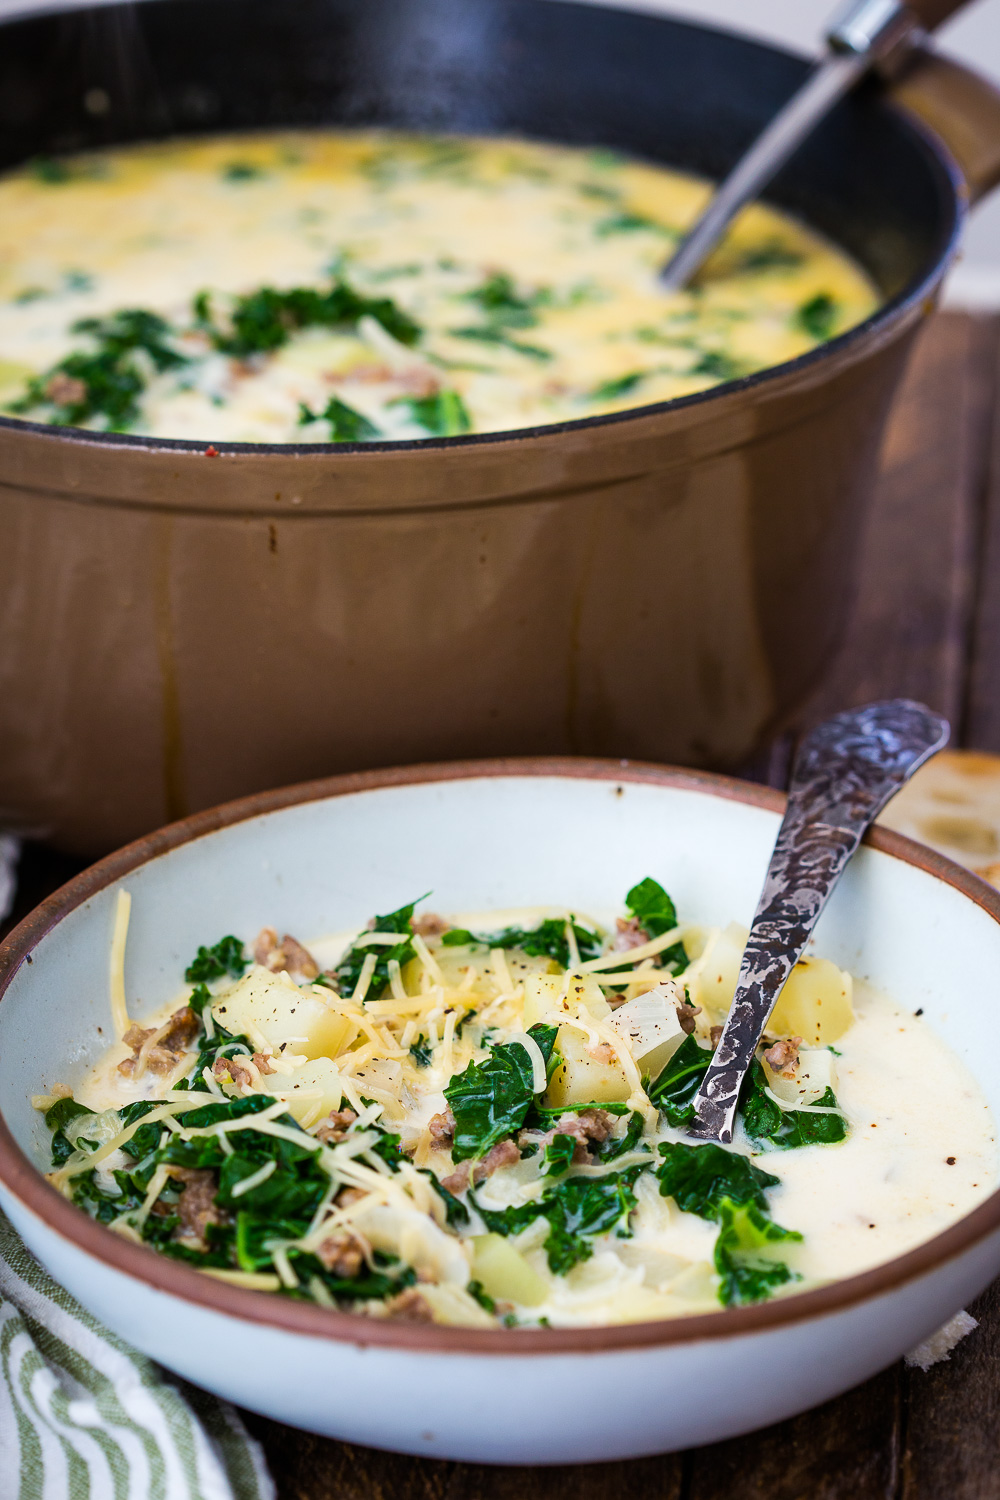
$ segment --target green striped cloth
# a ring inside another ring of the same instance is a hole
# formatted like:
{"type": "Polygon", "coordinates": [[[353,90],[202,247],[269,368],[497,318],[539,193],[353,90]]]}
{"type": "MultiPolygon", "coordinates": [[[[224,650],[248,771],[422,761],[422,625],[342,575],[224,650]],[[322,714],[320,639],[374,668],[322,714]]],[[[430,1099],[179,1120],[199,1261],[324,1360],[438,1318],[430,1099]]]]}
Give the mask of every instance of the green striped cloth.
{"type": "Polygon", "coordinates": [[[0,1497],[15,1500],[274,1500],[275,1490],[260,1450],[229,1405],[171,1376],[99,1325],[35,1262],[6,1218],[0,1214],[0,1497]]]}

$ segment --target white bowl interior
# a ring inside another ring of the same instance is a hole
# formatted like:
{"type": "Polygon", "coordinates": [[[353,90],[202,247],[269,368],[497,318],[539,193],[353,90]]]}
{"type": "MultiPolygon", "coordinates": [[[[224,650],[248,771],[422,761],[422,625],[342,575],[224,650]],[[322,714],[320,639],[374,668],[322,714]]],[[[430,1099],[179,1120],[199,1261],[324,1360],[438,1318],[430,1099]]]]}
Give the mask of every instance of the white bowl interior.
{"type": "MultiPolygon", "coordinates": [[[[648,874],[671,892],[682,919],[714,924],[750,921],[779,822],[777,814],[699,790],[628,781],[514,774],[379,788],[289,807],[213,832],[151,860],[121,881],[134,898],[125,972],[130,1013],[140,1019],[179,991],[183,969],[199,947],[231,931],[248,940],[266,923],[306,941],[356,925],[431,890],[428,907],[442,912],[559,903],[605,919],[621,909],[628,886],[648,874]]],[[[815,948],[924,1016],[972,1070],[994,1111],[1000,1112],[1000,924],[943,880],[881,852],[863,848],[850,866],[819,926],[815,948]]],[[[118,886],[113,884],[67,916],[39,945],[14,978],[0,1007],[0,1106],[18,1142],[41,1165],[47,1165],[47,1133],[28,1099],[58,1082],[72,1083],[110,1041],[109,950],[118,886]]]]}

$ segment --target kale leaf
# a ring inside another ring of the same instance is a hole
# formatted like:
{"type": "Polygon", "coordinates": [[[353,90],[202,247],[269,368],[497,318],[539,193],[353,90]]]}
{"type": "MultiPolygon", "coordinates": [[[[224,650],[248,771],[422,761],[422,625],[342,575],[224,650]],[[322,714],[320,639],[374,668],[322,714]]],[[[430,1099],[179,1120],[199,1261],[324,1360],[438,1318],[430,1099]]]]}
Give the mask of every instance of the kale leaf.
{"type": "Polygon", "coordinates": [[[800,1279],[770,1248],[777,1244],[802,1241],[802,1234],[784,1228],[766,1217],[754,1202],[738,1204],[724,1197],[718,1205],[719,1234],[714,1248],[714,1263],[720,1279],[719,1298],[724,1305],[740,1305],[765,1300],[775,1287],[800,1279]]]}
{"type": "Polygon", "coordinates": [[[236,979],[240,978],[250,963],[241,940],[230,934],[223,937],[211,947],[200,946],[195,958],[185,971],[184,977],[186,982],[197,985],[204,984],[226,976],[236,979]]]}
{"type": "MultiPolygon", "coordinates": [[[[534,1099],[532,1062],[526,1048],[515,1041],[493,1047],[482,1063],[471,1062],[461,1074],[454,1075],[443,1092],[456,1121],[452,1154],[455,1162],[482,1157],[496,1144],[523,1126],[534,1099]]],[[[527,1033],[535,1040],[548,1064],[555,1040],[556,1028],[538,1025],[527,1033]]]]}
{"type": "Polygon", "coordinates": [[[273,352],[287,343],[294,333],[307,327],[354,328],[363,316],[373,317],[393,337],[403,344],[413,345],[420,336],[421,328],[389,298],[368,298],[355,291],[339,278],[326,290],[304,287],[281,290],[265,286],[235,299],[230,316],[231,330],[223,330],[214,322],[209,294],[201,292],[193,302],[195,326],[207,335],[218,351],[240,359],[273,352]]]}
{"type": "Polygon", "coordinates": [[[542,1175],[556,1175],[564,1173],[572,1163],[578,1142],[573,1135],[558,1133],[546,1144],[543,1155],[542,1175]]]}
{"type": "Polygon", "coordinates": [[[643,1166],[638,1165],[601,1177],[577,1176],[563,1179],[547,1188],[540,1199],[498,1211],[485,1208],[470,1191],[470,1197],[488,1230],[505,1236],[516,1235],[540,1217],[548,1219],[549,1229],[544,1245],[550,1269],[556,1274],[564,1274],[593,1254],[593,1237],[614,1229],[622,1238],[629,1235],[629,1215],[636,1205],[633,1186],[643,1166]]]}
{"type": "Polygon", "coordinates": [[[396,399],[391,404],[408,408],[412,420],[432,436],[447,437],[462,435],[472,430],[472,420],[459,393],[449,389],[442,389],[431,395],[422,397],[409,396],[396,399]]]}
{"type": "Polygon", "coordinates": [[[336,981],[341,994],[349,997],[355,991],[368,953],[375,955],[376,962],[365,998],[378,999],[389,985],[389,961],[396,960],[402,967],[416,955],[411,941],[413,933],[412,920],[415,907],[423,896],[388,914],[374,916],[374,931],[400,934],[400,942],[392,946],[365,945],[365,933],[360,934],[343,957],[335,972],[336,981]]]}
{"type": "Polygon", "coordinates": [[[300,403],[299,425],[325,420],[330,425],[330,441],[337,443],[341,442],[356,443],[376,440],[381,436],[380,429],[367,418],[336,397],[332,397],[321,413],[314,413],[305,403],[300,403]]]}
{"type": "Polygon", "coordinates": [[[74,351],[42,374],[29,380],[24,395],[8,407],[15,414],[25,414],[40,406],[52,408],[54,425],[75,425],[101,417],[107,430],[124,431],[139,416],[139,398],[147,386],[146,372],[134,358],[140,351],[159,373],[186,364],[189,360],[166,341],[171,331],[163,317],[143,309],[125,309],[106,319],[87,318],[72,324],[72,332],[90,336],[95,346],[92,351],[74,351]]]}
{"type": "Polygon", "coordinates": [[[67,1097],[58,1100],[45,1112],[44,1119],[46,1127],[54,1132],[51,1144],[53,1167],[61,1166],[73,1153],[76,1148],[65,1134],[65,1128],[71,1121],[84,1115],[89,1115],[94,1112],[71,1097],[67,1097]]]}
{"type": "MultiPolygon", "coordinates": [[[[766,1075],[759,1059],[754,1058],[740,1104],[746,1134],[754,1141],[779,1149],[790,1149],[813,1144],[835,1144],[844,1140],[849,1132],[843,1113],[813,1114],[806,1110],[782,1110],[766,1093],[766,1075]]],[[[838,1110],[838,1102],[832,1089],[828,1088],[817,1102],[820,1107],[838,1110]]]]}
{"type": "Polygon", "coordinates": [[[827,293],[821,292],[800,306],[796,315],[796,320],[801,328],[812,337],[818,340],[829,340],[833,334],[834,325],[839,311],[837,301],[827,293]]]}
{"type": "Polygon", "coordinates": [[[409,1054],[418,1068],[425,1068],[430,1065],[432,1058],[432,1049],[426,1037],[422,1034],[409,1046],[409,1054]]]}
{"type": "Polygon", "coordinates": [[[698,1044],[693,1035],[688,1035],[647,1090],[649,1098],[659,1109],[670,1125],[680,1129],[693,1119],[693,1101],[712,1060],[712,1053],[698,1044]]]}
{"type": "MultiPolygon", "coordinates": [[[[660,884],[650,877],[646,877],[630,889],[626,897],[626,909],[651,940],[660,936],[678,926],[677,912],[673,901],[660,884]]],[[[688,959],[682,942],[678,941],[660,955],[662,963],[676,972],[687,967],[688,959]]]]}
{"type": "Polygon", "coordinates": [[[661,1143],[658,1150],[664,1160],[655,1172],[660,1184],[660,1196],[673,1198],[680,1209],[710,1220],[718,1216],[720,1202],[725,1199],[735,1205],[753,1203],[762,1211],[767,1212],[766,1189],[778,1185],[780,1178],[759,1169],[744,1155],[728,1151],[718,1144],[689,1145],[684,1143],[661,1143]]]}
{"type": "MultiPolygon", "coordinates": [[[[570,952],[566,932],[568,921],[562,918],[546,918],[535,928],[528,929],[512,926],[497,932],[475,934],[466,929],[451,929],[443,934],[442,943],[447,946],[463,946],[471,944],[482,944],[493,948],[518,949],[530,956],[549,957],[566,969],[570,962],[570,952]]],[[[601,951],[601,937],[593,930],[582,926],[572,917],[572,928],[581,960],[586,961],[599,955],[601,951]]]]}

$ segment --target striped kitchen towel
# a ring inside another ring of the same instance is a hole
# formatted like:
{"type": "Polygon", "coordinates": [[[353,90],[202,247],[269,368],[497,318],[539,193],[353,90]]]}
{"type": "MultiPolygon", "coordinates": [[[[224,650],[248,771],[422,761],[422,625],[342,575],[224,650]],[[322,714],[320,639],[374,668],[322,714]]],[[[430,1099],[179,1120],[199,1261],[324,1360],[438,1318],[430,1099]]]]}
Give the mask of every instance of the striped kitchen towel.
{"type": "Polygon", "coordinates": [[[103,1328],[48,1276],[26,1249],[7,1219],[0,1213],[0,1497],[4,1500],[274,1500],[275,1491],[261,1452],[231,1406],[172,1377],[103,1328]]]}

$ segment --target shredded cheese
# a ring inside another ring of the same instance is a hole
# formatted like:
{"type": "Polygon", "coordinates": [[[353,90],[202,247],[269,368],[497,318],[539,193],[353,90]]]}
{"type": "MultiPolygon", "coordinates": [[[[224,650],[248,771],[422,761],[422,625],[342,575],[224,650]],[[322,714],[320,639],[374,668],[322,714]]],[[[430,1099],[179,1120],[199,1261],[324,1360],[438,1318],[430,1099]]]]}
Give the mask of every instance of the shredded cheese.
{"type": "Polygon", "coordinates": [[[119,889],[117,896],[110,956],[110,997],[112,1021],[117,1040],[121,1041],[131,1025],[127,1007],[124,973],[125,950],[131,911],[131,895],[127,890],[119,889]]]}

